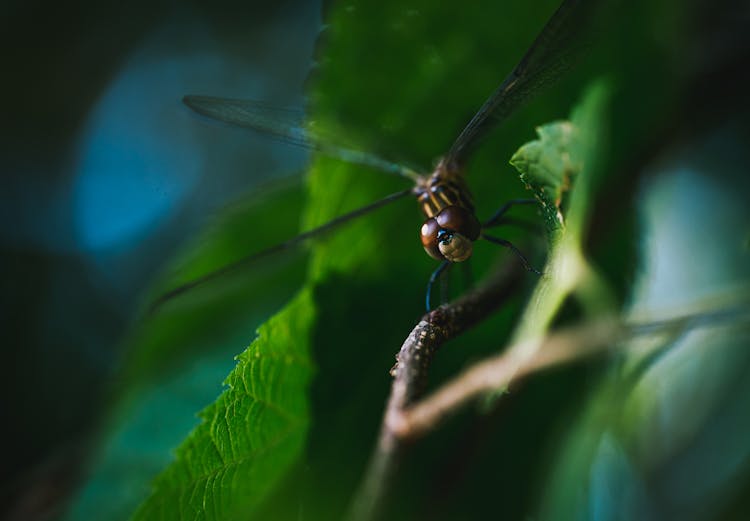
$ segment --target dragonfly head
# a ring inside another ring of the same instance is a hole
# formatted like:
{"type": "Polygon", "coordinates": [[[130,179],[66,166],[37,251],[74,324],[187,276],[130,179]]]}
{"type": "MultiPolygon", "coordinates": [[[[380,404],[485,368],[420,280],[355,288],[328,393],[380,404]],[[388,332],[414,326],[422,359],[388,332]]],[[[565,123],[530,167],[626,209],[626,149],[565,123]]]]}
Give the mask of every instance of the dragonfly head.
{"type": "Polygon", "coordinates": [[[473,252],[473,242],[479,237],[481,226],[471,211],[459,206],[448,206],[432,218],[427,219],[422,226],[420,235],[424,249],[430,256],[439,260],[447,260],[451,262],[461,262],[470,258],[473,252]]]}

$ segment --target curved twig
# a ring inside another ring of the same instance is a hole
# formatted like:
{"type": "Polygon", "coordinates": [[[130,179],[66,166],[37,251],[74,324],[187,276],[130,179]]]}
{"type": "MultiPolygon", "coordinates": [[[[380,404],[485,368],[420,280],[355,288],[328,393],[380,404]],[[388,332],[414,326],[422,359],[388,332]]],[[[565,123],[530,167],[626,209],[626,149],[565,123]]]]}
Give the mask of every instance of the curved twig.
{"type": "Polygon", "coordinates": [[[521,267],[517,262],[510,262],[507,267],[473,291],[451,303],[440,307],[425,315],[409,334],[396,357],[397,362],[390,372],[394,378],[377,445],[362,482],[355,496],[348,516],[350,520],[361,521],[380,518],[379,511],[388,492],[387,487],[391,483],[404,446],[404,438],[390,428],[391,418],[397,416],[417,399],[424,390],[431,361],[438,348],[444,343],[462,333],[487,317],[500,307],[517,288],[524,279],[521,267]]]}
{"type": "MultiPolygon", "coordinates": [[[[720,307],[715,309],[701,309],[659,320],[622,322],[613,317],[603,318],[547,335],[539,341],[534,356],[519,365],[514,354],[525,349],[517,344],[504,349],[502,353],[474,364],[430,395],[409,407],[391,413],[387,418],[387,430],[404,440],[412,440],[432,430],[463,406],[486,393],[506,387],[516,380],[550,367],[582,359],[614,347],[619,343],[644,335],[663,334],[677,330],[685,331],[729,321],[736,324],[750,322],[750,309],[746,303],[735,306],[720,307]]],[[[538,343],[534,339],[525,343],[538,343]]]]}
{"type": "Polygon", "coordinates": [[[397,356],[397,363],[391,371],[394,379],[377,446],[351,508],[349,519],[359,521],[378,519],[403,450],[406,444],[434,429],[463,406],[488,392],[505,387],[518,379],[552,366],[574,361],[597,353],[638,336],[689,330],[723,322],[750,324],[750,302],[746,291],[710,302],[660,319],[640,320],[632,318],[626,321],[610,316],[511,345],[500,354],[486,359],[471,366],[429,396],[416,402],[424,389],[431,360],[438,347],[488,316],[501,304],[518,283],[519,278],[508,271],[456,302],[437,309],[425,316],[409,335],[397,356]],[[533,356],[520,359],[517,354],[526,352],[523,343],[534,344],[533,356]]]}

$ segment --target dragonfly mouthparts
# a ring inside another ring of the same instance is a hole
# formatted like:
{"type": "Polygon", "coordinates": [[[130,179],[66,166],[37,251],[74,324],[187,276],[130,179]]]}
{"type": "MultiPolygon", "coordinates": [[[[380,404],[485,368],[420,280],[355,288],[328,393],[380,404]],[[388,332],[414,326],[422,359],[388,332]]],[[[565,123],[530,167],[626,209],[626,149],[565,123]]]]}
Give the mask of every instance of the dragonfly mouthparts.
{"type": "Polygon", "coordinates": [[[449,244],[452,240],[454,235],[451,231],[443,229],[441,229],[438,233],[437,238],[439,243],[442,244],[449,244]]]}
{"type": "Polygon", "coordinates": [[[438,246],[439,250],[445,259],[451,262],[461,262],[466,260],[472,256],[473,250],[473,241],[464,236],[459,233],[446,230],[441,230],[438,234],[438,246]]]}

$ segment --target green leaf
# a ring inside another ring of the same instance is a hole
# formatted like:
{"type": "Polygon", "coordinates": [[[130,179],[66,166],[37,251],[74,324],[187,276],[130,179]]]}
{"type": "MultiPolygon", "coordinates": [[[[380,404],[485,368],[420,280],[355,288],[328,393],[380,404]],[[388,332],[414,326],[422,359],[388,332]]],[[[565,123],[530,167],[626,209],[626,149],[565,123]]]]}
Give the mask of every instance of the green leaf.
{"type": "Polygon", "coordinates": [[[573,176],[582,169],[581,158],[571,152],[578,148],[575,144],[577,130],[569,120],[547,124],[536,128],[539,139],[525,144],[510,158],[510,164],[518,170],[522,181],[534,194],[541,206],[548,230],[555,230],[565,225],[561,209],[563,196],[570,188],[573,176]]]}
{"type": "MultiPolygon", "coordinates": [[[[550,250],[543,277],[537,285],[525,312],[514,334],[515,342],[541,337],[546,333],[566,299],[572,292],[578,292],[585,302],[602,312],[612,306],[607,291],[585,258],[583,236],[588,224],[588,210],[591,205],[596,178],[601,170],[600,159],[606,135],[609,88],[604,82],[599,81],[592,84],[583,94],[581,102],[572,110],[570,122],[555,123],[538,128],[541,139],[523,146],[514,156],[515,163],[542,203],[550,234],[550,250]],[[560,208],[563,191],[569,191],[568,206],[564,218],[560,208]]],[[[518,354],[523,358],[533,355],[536,344],[527,344],[528,351],[518,354]]]]}
{"type": "Polygon", "coordinates": [[[588,86],[580,103],[573,109],[570,119],[576,132],[569,149],[573,164],[580,161],[581,172],[575,181],[575,190],[571,192],[566,220],[567,232],[581,247],[584,240],[584,235],[589,225],[590,213],[594,203],[595,191],[605,174],[603,159],[607,156],[610,146],[610,101],[612,90],[609,81],[600,79],[588,86]]]}
{"type": "Polygon", "coordinates": [[[306,395],[313,368],[309,355],[309,337],[314,315],[310,292],[304,289],[288,306],[259,329],[257,338],[238,358],[238,363],[225,382],[228,387],[215,402],[200,413],[202,422],[177,449],[175,462],[155,480],[153,493],[137,511],[134,519],[169,519],[178,518],[227,519],[242,515],[247,517],[297,459],[303,447],[309,422],[309,412],[306,395]]]}
{"type": "Polygon", "coordinates": [[[604,153],[601,145],[607,141],[598,118],[608,89],[602,81],[591,87],[581,103],[573,111],[569,120],[550,123],[535,128],[539,139],[526,143],[515,152],[509,163],[519,171],[522,181],[540,203],[548,231],[553,236],[566,225],[568,209],[563,209],[565,196],[574,185],[577,199],[583,207],[570,209],[580,226],[585,220],[585,215],[575,215],[577,211],[582,214],[591,197],[592,181],[600,172],[599,159],[604,153]],[[578,179],[578,172],[587,171],[588,178],[578,179]]]}
{"type": "MultiPolygon", "coordinates": [[[[197,424],[196,412],[215,400],[221,391],[221,383],[235,365],[233,358],[249,341],[255,328],[273,311],[295,294],[304,275],[301,255],[286,255],[230,274],[168,302],[154,314],[141,318],[125,342],[126,357],[113,391],[113,399],[99,446],[91,458],[90,476],[73,501],[65,518],[71,521],[96,518],[127,519],[151,491],[150,481],[174,460],[173,451],[197,424]]],[[[299,226],[300,202],[304,198],[300,183],[292,179],[259,188],[252,197],[243,197],[213,218],[158,284],[155,295],[176,285],[247,255],[248,249],[274,243],[278,238],[295,234],[299,226]]]]}
{"type": "MultiPolygon", "coordinates": [[[[199,414],[201,422],[176,449],[175,460],[155,479],[151,493],[135,514],[135,519],[171,518],[187,515],[200,515],[207,519],[224,519],[251,513],[288,471],[301,453],[309,423],[308,388],[313,366],[309,353],[311,329],[315,315],[310,289],[303,289],[284,309],[259,328],[257,339],[237,357],[238,363],[224,382],[228,387],[215,402],[199,414]]],[[[246,237],[252,237],[254,249],[262,249],[264,244],[278,242],[278,228],[260,227],[255,223],[268,221],[268,216],[293,218],[298,211],[282,212],[286,204],[299,206],[299,198],[283,191],[282,198],[275,197],[272,212],[263,205],[254,216],[242,211],[243,219],[235,219],[236,209],[230,212],[231,217],[209,234],[210,240],[202,242],[198,252],[183,263],[179,276],[188,280],[215,268],[207,259],[222,258],[222,265],[227,263],[226,257],[236,257],[237,245],[246,237]]],[[[248,306],[248,294],[275,295],[264,285],[280,283],[274,278],[239,273],[226,280],[211,284],[200,290],[209,295],[190,295],[187,300],[179,300],[161,314],[162,321],[176,318],[181,327],[169,330],[178,338],[186,334],[196,334],[195,326],[205,322],[216,325],[221,313],[248,306]],[[255,280],[253,291],[236,279],[249,276],[255,280]],[[186,313],[189,318],[194,321],[187,328],[186,313]]],[[[147,353],[148,359],[136,358],[135,368],[154,367],[153,351],[164,352],[164,329],[161,335],[154,332],[144,338],[158,341],[147,353]]],[[[282,256],[269,267],[277,270],[288,262],[282,256]]],[[[246,322],[234,327],[248,335],[246,322]]],[[[175,346],[174,338],[165,345],[175,346]]],[[[250,273],[258,271],[259,266],[254,266],[250,273]]],[[[144,350],[146,341],[139,344],[144,350]]]]}

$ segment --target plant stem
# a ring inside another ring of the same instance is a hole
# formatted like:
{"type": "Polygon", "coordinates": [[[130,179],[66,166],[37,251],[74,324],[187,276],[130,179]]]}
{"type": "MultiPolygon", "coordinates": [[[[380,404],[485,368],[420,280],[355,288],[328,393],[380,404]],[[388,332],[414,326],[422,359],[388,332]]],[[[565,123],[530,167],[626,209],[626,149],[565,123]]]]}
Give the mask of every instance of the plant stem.
{"type": "Polygon", "coordinates": [[[524,279],[519,263],[513,262],[475,290],[452,303],[436,309],[426,315],[409,334],[396,357],[397,363],[390,372],[394,378],[389,399],[385,410],[378,442],[363,479],[355,495],[347,518],[351,521],[367,521],[383,517],[381,513],[404,449],[404,439],[390,427],[394,418],[400,416],[403,410],[414,402],[424,390],[430,365],[435,352],[442,344],[467,330],[490,315],[504,303],[524,279]]]}
{"type": "Polygon", "coordinates": [[[425,398],[389,418],[389,428],[391,432],[411,441],[434,429],[443,421],[460,408],[488,391],[507,386],[517,379],[553,366],[572,362],[599,353],[616,345],[643,336],[657,337],[664,334],[683,334],[687,331],[724,323],[735,325],[750,323],[750,309],[749,294],[740,292],[729,296],[730,303],[724,297],[722,302],[702,302],[691,309],[648,321],[621,321],[611,317],[598,319],[548,335],[539,341],[526,341],[508,348],[501,354],[488,358],[469,367],[456,377],[425,398]],[[512,353],[528,349],[523,343],[531,343],[541,348],[522,365],[518,367],[512,353]]]}

